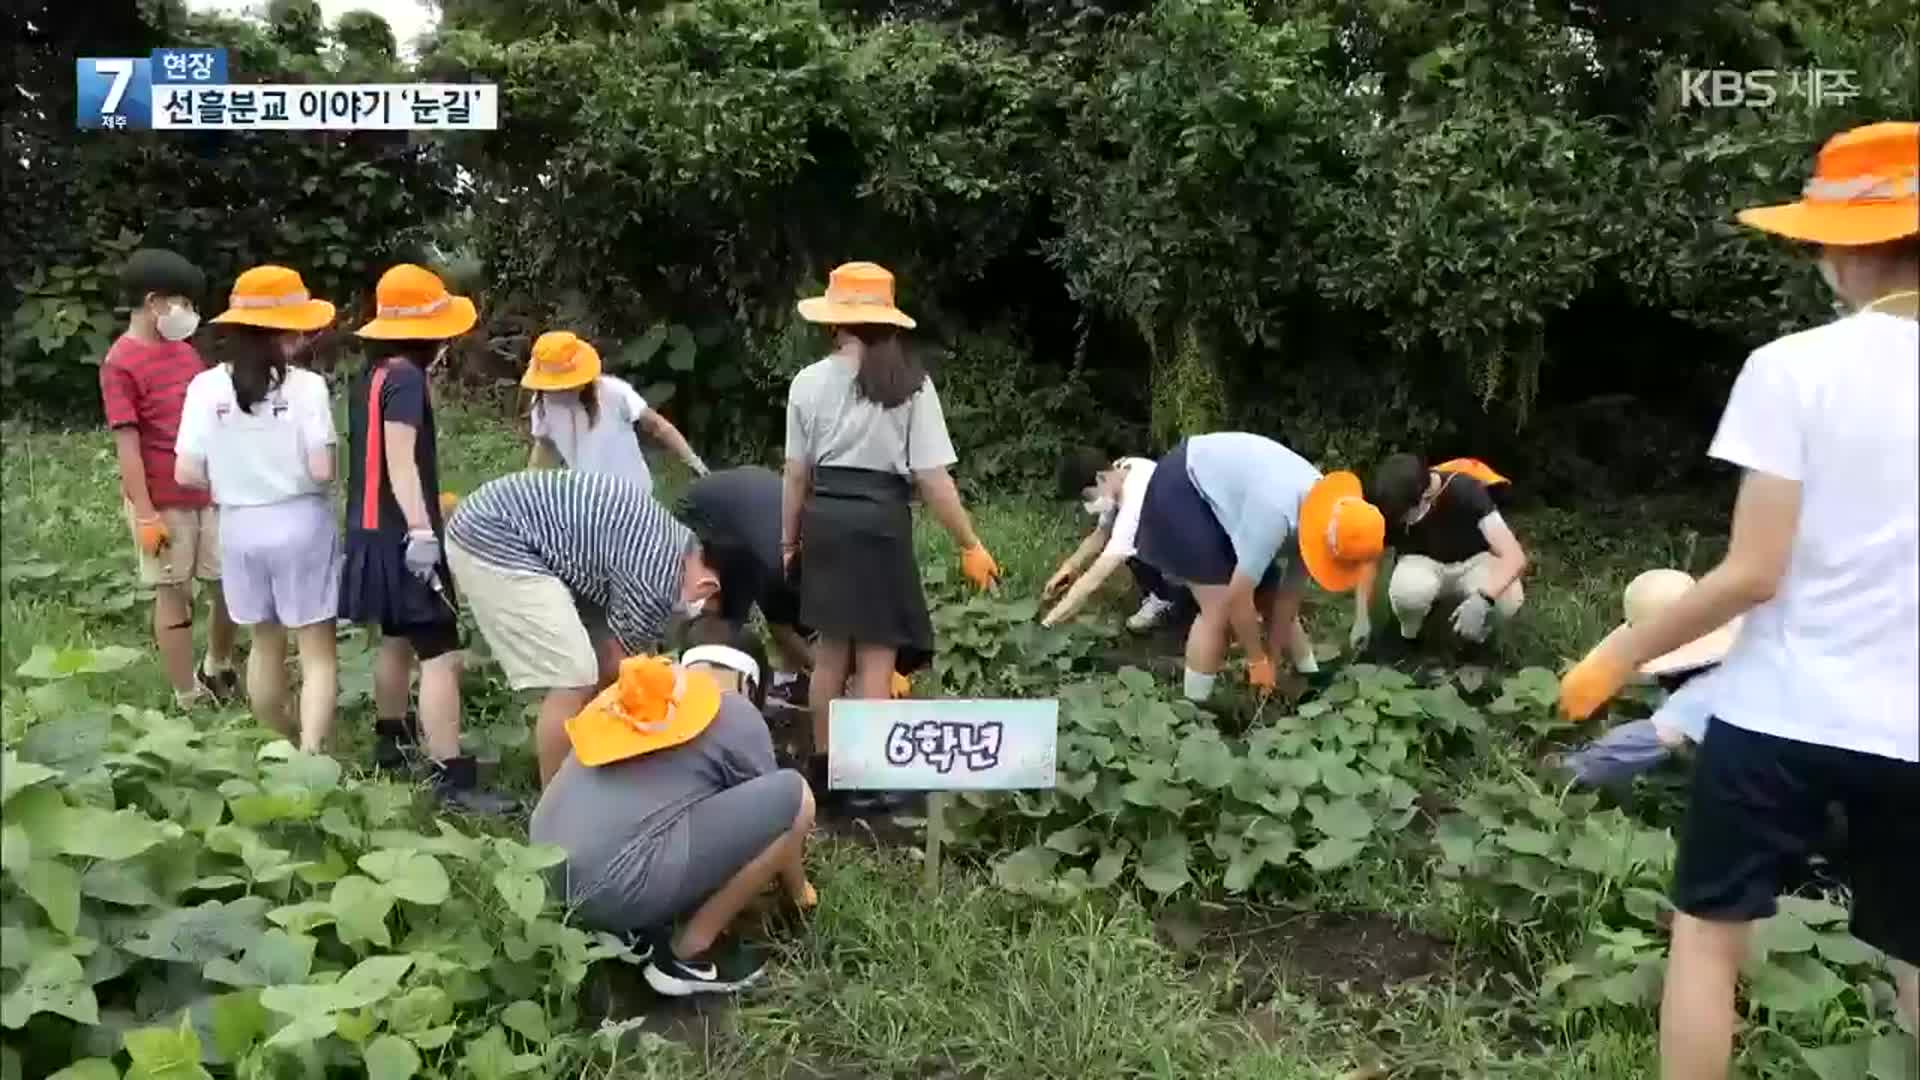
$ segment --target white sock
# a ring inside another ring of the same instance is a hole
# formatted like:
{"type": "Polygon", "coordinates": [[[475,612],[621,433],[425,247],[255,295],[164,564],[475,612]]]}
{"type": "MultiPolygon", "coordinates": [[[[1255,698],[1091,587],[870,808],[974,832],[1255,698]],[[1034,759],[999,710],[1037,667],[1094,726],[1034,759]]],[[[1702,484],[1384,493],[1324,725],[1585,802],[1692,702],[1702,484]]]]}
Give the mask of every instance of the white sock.
{"type": "Polygon", "coordinates": [[[1188,668],[1184,670],[1183,686],[1184,696],[1190,701],[1197,703],[1204,702],[1209,698],[1217,678],[1217,674],[1201,673],[1188,668]]]}
{"type": "Polygon", "coordinates": [[[1292,660],[1295,671],[1302,675],[1318,673],[1319,669],[1316,656],[1310,645],[1300,648],[1294,648],[1292,660]]]}
{"type": "Polygon", "coordinates": [[[798,678],[797,673],[791,672],[775,672],[772,685],[776,687],[782,687],[793,684],[798,678]]]}

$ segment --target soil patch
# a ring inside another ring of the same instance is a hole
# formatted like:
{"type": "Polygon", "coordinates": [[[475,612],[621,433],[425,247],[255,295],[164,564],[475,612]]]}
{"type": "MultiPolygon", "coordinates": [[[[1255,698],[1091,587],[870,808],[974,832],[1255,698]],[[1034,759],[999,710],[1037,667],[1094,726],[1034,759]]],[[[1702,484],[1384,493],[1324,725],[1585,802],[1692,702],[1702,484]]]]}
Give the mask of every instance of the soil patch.
{"type": "Polygon", "coordinates": [[[1237,906],[1207,906],[1166,913],[1156,919],[1156,930],[1162,939],[1197,964],[1221,960],[1238,963],[1232,1006],[1251,1011],[1268,1001],[1283,984],[1304,985],[1328,1003],[1345,1005],[1354,994],[1378,996],[1390,988],[1423,979],[1456,973],[1456,958],[1452,943],[1408,929],[1376,913],[1298,912],[1237,906]]]}

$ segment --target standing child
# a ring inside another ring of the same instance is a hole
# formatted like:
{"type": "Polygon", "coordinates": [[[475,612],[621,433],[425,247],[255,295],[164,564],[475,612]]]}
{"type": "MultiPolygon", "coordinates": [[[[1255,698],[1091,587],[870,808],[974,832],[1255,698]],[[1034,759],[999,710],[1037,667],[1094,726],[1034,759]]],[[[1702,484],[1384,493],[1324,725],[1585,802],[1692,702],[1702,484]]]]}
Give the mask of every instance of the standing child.
{"type": "Polygon", "coordinates": [[[650,492],[652,478],[635,429],[642,429],[667,447],[699,477],[709,470],[678,429],[654,409],[626,381],[602,373],[599,353],[588,343],[567,331],[550,331],[536,339],[522,386],[536,393],[530,421],[535,445],[529,463],[530,469],[563,465],[580,471],[608,473],[634,481],[650,492]]]}
{"type": "Polygon", "coordinates": [[[1779,338],[1752,353],[1734,384],[1709,454],[1743,470],[1724,559],[1655,617],[1608,638],[1562,678],[1560,703],[1569,717],[1584,718],[1612,696],[1641,664],[1745,615],[1739,634],[1710,683],[1711,713],[1695,764],[1673,887],[1674,917],[1661,1014],[1662,1075],[1669,1080],[1719,1080],[1728,1073],[1737,1021],[1736,988],[1755,922],[1775,914],[1777,894],[1829,835],[1829,804],[1839,802],[1849,826],[1839,865],[1847,881],[1853,935],[1889,956],[1909,1032],[1920,1027],[1920,926],[1912,907],[1920,882],[1913,839],[1920,833],[1920,430],[1920,123],[1873,124],[1836,135],[1823,149],[1798,202],[1740,212],[1743,224],[1813,245],[1807,252],[1848,313],[1826,324],[1779,338]]]}
{"type": "Polygon", "coordinates": [[[175,479],[175,447],[188,385],[206,366],[189,341],[199,324],[195,301],[205,288],[203,273],[179,254],[158,248],[134,251],[123,271],[122,283],[133,310],[125,330],[101,363],[99,379],[107,424],[114,434],[125,513],[136,545],[141,582],[156,590],[152,628],[178,706],[193,705],[206,694],[223,700],[236,694],[239,682],[232,665],[235,631],[221,592],[216,513],[206,492],[182,486],[175,479]],[[208,651],[203,664],[194,661],[192,585],[196,578],[207,588],[210,613],[208,651]]]}
{"type": "Polygon", "coordinates": [[[507,813],[514,808],[513,800],[478,790],[475,758],[460,752],[462,654],[453,581],[443,555],[435,425],[427,374],[451,339],[470,331],[478,316],[470,299],[451,295],[437,274],[410,263],[388,269],[376,287],[377,317],[355,332],[375,345],[366,369],[355,379],[349,398],[350,466],[344,567],[340,592],[340,618],[381,628],[382,638],[375,666],[376,764],[391,770],[404,764],[407,752],[424,736],[437,794],[456,807],[482,813],[507,813]],[[420,670],[418,721],[407,710],[414,662],[420,670]]]}
{"type": "Polygon", "coordinates": [[[246,687],[255,718],[293,738],[295,729],[287,712],[287,629],[295,631],[302,674],[297,733],[301,749],[317,753],[331,729],[336,697],[335,621],[341,557],[339,532],[327,488],[333,477],[335,434],[327,385],[318,373],[290,366],[309,334],[330,325],[336,312],[332,303],[311,298],[297,272],[282,266],[260,266],[243,273],[235,282],[228,310],[211,320],[224,329],[216,344],[222,362],[196,376],[189,385],[176,444],[176,477],[185,487],[210,488],[222,511],[219,522],[225,596],[235,622],[252,628],[246,687]]]}

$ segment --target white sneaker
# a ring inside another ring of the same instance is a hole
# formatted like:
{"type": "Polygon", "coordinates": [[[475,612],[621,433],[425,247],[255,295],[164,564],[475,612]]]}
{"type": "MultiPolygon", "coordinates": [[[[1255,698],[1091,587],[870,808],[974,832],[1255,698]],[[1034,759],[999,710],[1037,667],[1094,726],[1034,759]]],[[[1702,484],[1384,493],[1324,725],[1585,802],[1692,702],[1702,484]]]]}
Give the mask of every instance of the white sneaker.
{"type": "Polygon", "coordinates": [[[1174,602],[1150,594],[1143,601],[1139,609],[1128,618],[1125,625],[1130,631],[1141,632],[1153,629],[1161,623],[1174,608],[1174,602]]]}

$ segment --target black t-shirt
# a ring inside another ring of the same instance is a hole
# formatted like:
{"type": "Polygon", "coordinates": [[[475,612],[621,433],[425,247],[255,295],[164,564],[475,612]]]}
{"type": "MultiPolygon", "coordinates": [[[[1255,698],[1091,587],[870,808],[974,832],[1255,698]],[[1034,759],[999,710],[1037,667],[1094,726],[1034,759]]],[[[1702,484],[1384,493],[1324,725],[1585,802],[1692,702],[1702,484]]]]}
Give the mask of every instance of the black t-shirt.
{"type": "Polygon", "coordinates": [[[1401,526],[1396,537],[1391,537],[1392,545],[1399,553],[1422,555],[1444,564],[1461,562],[1490,549],[1479,525],[1489,516],[1497,512],[1494,502],[1483,483],[1463,475],[1454,474],[1443,477],[1443,486],[1426,514],[1410,526],[1401,526]]]}
{"type": "Polygon", "coordinates": [[[690,485],[679,507],[680,517],[707,543],[722,546],[753,565],[739,569],[751,575],[751,583],[723,591],[723,614],[730,618],[744,618],[747,610],[766,588],[783,580],[780,540],[783,488],[781,476],[765,467],[747,466],[713,472],[690,485]]]}
{"type": "Polygon", "coordinates": [[[366,514],[367,466],[369,431],[369,393],[374,373],[384,371],[379,402],[380,422],[405,423],[415,428],[414,458],[428,515],[436,534],[442,531],[434,417],[425,373],[406,359],[391,359],[363,370],[355,379],[349,397],[349,471],[347,531],[376,531],[388,534],[405,534],[407,522],[395,498],[385,464],[384,447],[377,460],[377,515],[370,521],[366,514]]]}

